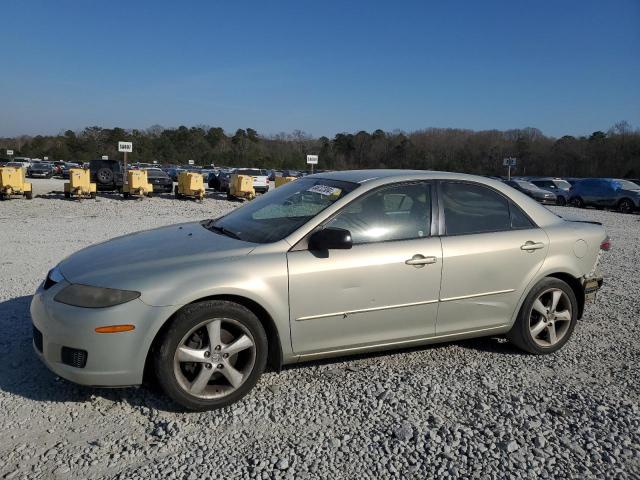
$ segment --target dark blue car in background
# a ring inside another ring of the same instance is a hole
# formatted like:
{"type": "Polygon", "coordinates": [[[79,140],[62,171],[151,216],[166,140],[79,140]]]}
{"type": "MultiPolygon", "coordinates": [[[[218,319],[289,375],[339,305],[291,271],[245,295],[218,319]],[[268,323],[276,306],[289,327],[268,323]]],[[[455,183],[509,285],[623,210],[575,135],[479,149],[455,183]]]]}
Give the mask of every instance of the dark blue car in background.
{"type": "Polygon", "coordinates": [[[622,213],[631,213],[640,209],[640,185],[624,179],[583,179],[575,183],[570,190],[570,202],[573,206],[581,208],[589,206],[601,209],[607,208],[619,210],[622,213]]]}

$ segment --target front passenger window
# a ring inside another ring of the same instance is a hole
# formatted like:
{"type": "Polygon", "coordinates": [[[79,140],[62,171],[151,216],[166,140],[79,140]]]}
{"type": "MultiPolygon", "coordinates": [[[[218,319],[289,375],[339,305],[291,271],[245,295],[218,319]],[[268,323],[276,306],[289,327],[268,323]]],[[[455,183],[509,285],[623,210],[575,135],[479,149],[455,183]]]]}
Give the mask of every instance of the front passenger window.
{"type": "Polygon", "coordinates": [[[415,183],[398,185],[381,189],[364,195],[347,206],[324,226],[328,227],[341,228],[350,230],[354,244],[360,244],[396,240],[404,240],[425,237],[429,236],[431,220],[431,196],[430,183],[415,183]]]}

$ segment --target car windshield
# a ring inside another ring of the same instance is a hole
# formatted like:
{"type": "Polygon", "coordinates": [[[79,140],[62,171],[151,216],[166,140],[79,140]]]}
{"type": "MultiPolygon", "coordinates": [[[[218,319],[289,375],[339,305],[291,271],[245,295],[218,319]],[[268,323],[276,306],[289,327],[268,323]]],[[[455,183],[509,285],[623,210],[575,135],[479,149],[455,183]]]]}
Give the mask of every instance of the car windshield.
{"type": "Polygon", "coordinates": [[[288,183],[217,220],[203,222],[203,226],[213,231],[249,242],[256,243],[271,243],[282,239],[289,235],[306,223],[319,213],[359,186],[355,183],[316,178],[307,178],[288,183]]]}
{"type": "Polygon", "coordinates": [[[532,190],[537,190],[540,188],[528,181],[518,180],[514,180],[514,183],[525,189],[532,190]]]}
{"type": "Polygon", "coordinates": [[[621,179],[616,181],[620,184],[620,188],[626,190],[636,190],[640,189],[640,185],[628,180],[624,180],[621,179]]]}
{"type": "Polygon", "coordinates": [[[571,188],[571,184],[565,180],[554,180],[553,183],[560,189],[567,190],[571,188]]]}
{"type": "Polygon", "coordinates": [[[160,178],[164,178],[168,176],[162,171],[160,170],[147,170],[147,173],[148,177],[160,178]]]}

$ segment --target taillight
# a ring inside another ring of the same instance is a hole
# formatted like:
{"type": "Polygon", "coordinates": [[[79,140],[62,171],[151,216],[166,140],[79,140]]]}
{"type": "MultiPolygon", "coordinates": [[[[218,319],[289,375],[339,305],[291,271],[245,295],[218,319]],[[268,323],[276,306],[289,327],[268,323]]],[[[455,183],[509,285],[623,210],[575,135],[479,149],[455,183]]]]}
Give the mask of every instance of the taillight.
{"type": "Polygon", "coordinates": [[[611,247],[611,240],[608,235],[602,242],[600,246],[600,249],[605,251],[609,251],[611,247]]]}

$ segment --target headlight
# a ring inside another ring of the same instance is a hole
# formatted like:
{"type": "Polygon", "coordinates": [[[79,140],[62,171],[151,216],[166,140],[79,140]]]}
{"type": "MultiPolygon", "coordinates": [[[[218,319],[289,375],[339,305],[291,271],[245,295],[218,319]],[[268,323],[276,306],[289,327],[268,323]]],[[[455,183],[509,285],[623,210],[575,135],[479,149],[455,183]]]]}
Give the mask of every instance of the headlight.
{"type": "Polygon", "coordinates": [[[97,287],[77,284],[71,284],[59,292],[54,298],[55,301],[69,305],[87,308],[102,308],[109,307],[125,303],[140,297],[140,292],[97,287]]]}

